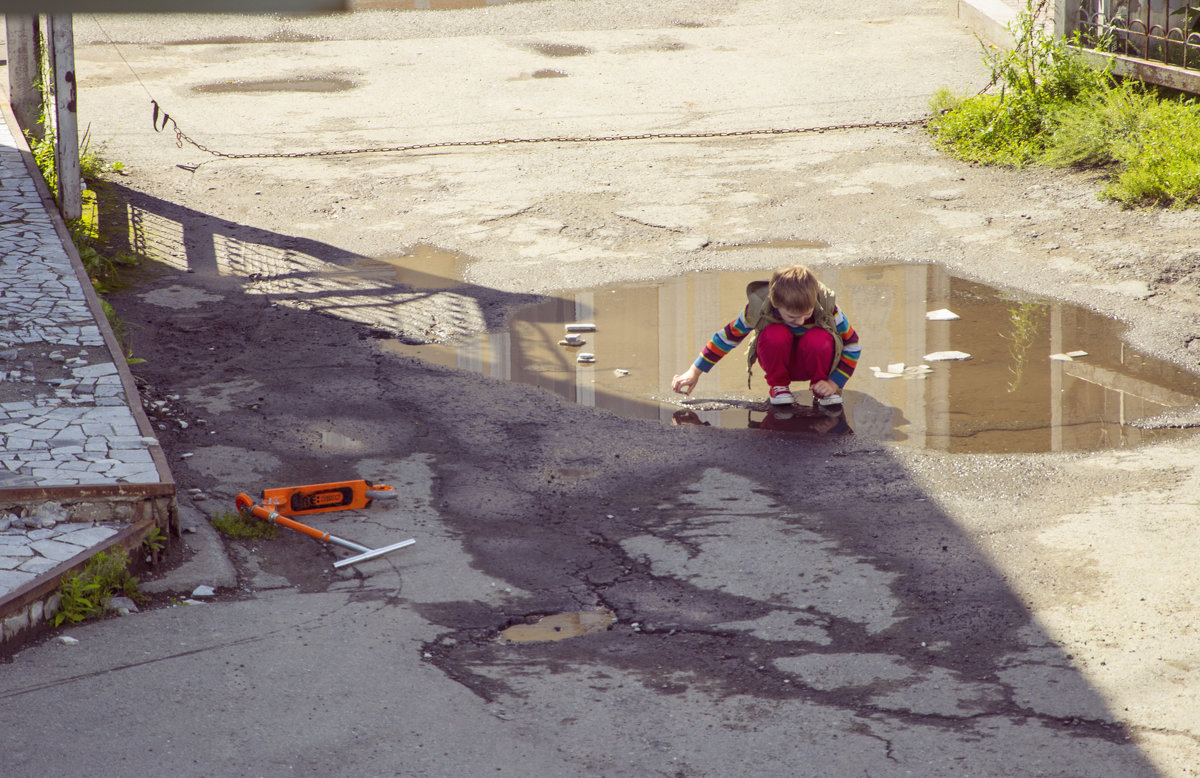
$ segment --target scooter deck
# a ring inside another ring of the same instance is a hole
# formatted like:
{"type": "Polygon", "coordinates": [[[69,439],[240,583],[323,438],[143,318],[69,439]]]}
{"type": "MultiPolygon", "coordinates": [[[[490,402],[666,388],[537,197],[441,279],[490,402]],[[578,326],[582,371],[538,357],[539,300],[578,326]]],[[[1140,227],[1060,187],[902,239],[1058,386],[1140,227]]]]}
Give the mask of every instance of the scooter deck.
{"type": "Polygon", "coordinates": [[[363,480],[263,489],[263,506],[269,506],[283,516],[290,516],[339,510],[353,510],[365,508],[375,499],[393,497],[397,495],[391,486],[373,484],[363,480]]]}

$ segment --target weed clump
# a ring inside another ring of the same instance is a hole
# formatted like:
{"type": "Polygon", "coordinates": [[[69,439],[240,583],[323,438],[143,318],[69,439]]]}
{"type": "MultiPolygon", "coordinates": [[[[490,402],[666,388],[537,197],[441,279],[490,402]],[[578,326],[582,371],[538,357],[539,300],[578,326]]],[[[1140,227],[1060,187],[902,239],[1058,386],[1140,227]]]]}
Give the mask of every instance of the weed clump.
{"type": "Polygon", "coordinates": [[[227,537],[247,539],[272,539],[278,535],[278,527],[237,511],[219,511],[211,519],[212,526],[227,537]]]}
{"type": "Polygon", "coordinates": [[[127,553],[122,552],[98,552],[86,563],[82,571],[62,578],[58,591],[60,604],[51,621],[55,627],[65,622],[75,623],[104,615],[108,602],[115,596],[126,596],[136,601],[143,598],[138,591],[138,578],[129,573],[127,553]]]}
{"type": "Polygon", "coordinates": [[[1166,98],[1140,82],[1116,80],[1108,71],[1089,68],[1067,43],[1048,35],[1037,18],[1038,12],[1029,6],[1014,22],[1015,47],[1008,52],[984,54],[1000,93],[964,97],[939,89],[930,102],[935,115],[929,125],[939,148],[961,159],[997,166],[1110,167],[1111,178],[1100,194],[1129,206],[1150,205],[1179,208],[1200,204],[1200,106],[1194,100],[1166,98]]]}

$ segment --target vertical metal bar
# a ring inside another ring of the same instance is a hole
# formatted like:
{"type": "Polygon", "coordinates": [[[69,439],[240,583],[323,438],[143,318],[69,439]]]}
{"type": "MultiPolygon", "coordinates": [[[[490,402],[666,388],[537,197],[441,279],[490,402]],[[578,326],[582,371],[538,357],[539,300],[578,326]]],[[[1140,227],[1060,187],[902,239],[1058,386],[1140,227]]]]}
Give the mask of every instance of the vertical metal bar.
{"type": "Polygon", "coordinates": [[[70,14],[55,14],[48,17],[51,58],[51,71],[54,82],[54,100],[56,131],[56,163],[58,178],[59,209],[65,221],[82,217],[82,192],[80,172],[76,77],[74,55],[72,18],[70,14]]]}

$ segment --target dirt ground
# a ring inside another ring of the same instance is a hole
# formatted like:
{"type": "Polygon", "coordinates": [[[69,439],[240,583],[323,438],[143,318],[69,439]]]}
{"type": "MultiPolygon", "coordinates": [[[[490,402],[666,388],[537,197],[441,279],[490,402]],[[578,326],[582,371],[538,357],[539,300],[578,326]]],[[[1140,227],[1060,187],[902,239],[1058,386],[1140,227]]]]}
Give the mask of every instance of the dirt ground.
{"type": "MultiPolygon", "coordinates": [[[[106,156],[127,166],[111,187],[130,205],[130,247],[155,258],[110,300],[129,327],[135,367],[186,505],[210,515],[260,485],[338,480],[348,471],[405,489],[404,519],[331,520],[373,544],[418,537],[380,576],[313,566],[314,545],[295,536],[259,545],[229,543],[240,577],[209,625],[234,647],[253,606],[271,602],[270,623],[338,603],[363,624],[363,645],[436,671],[486,705],[497,743],[526,743],[531,775],[571,766],[587,775],[720,775],[758,763],[765,775],[1198,775],[1200,656],[1195,638],[1197,449],[1192,439],[1088,453],[963,455],[894,446],[861,436],[821,439],[641,422],[567,403],[551,393],[387,352],[381,341],[418,342],[499,329],[515,309],[548,296],[711,269],[764,270],[799,259],[820,270],[893,263],[936,263],[988,285],[1082,305],[1128,324],[1128,344],[1194,372],[1200,367],[1200,218],[1195,211],[1128,210],[1098,198],[1102,171],[992,170],[943,157],[920,126],[747,136],[469,146],[380,154],[301,156],[305,152],[456,141],[816,127],[920,119],[936,87],[973,91],[988,81],[977,43],[934,2],[664,2],[546,1],[445,12],[288,19],[81,17],[76,22],[82,121],[106,156]],[[431,244],[463,256],[462,285],[438,291],[366,284],[340,270],[431,244]],[[616,614],[611,630],[515,652],[496,633],[545,615],[597,608],[616,614]],[[215,158],[150,127],[148,95],[193,139],[226,153],[273,152],[283,157],[215,158]],[[403,611],[416,625],[405,637],[364,626],[368,613],[403,611]],[[803,239],[824,248],[719,250],[727,246],[803,239]],[[802,752],[813,772],[779,772],[802,752]],[[573,747],[540,733],[562,727],[573,747]]],[[[368,771],[390,763],[377,746],[348,760],[368,771]]],[[[399,716],[367,694],[378,727],[399,716]]],[[[454,772],[427,753],[428,775],[454,772]]],[[[266,682],[245,669],[236,684],[266,682]]]]}

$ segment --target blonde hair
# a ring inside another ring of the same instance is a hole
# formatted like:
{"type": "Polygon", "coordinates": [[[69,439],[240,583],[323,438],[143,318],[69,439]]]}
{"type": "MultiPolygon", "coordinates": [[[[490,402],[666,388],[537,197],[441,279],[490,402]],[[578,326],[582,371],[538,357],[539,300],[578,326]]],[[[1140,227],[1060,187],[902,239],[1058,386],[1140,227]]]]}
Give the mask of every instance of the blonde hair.
{"type": "Polygon", "coordinates": [[[815,307],[820,287],[819,282],[807,267],[800,265],[776,269],[772,276],[769,288],[769,297],[771,304],[777,308],[785,308],[791,311],[802,312],[815,307]]]}

